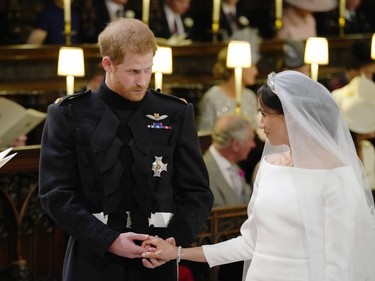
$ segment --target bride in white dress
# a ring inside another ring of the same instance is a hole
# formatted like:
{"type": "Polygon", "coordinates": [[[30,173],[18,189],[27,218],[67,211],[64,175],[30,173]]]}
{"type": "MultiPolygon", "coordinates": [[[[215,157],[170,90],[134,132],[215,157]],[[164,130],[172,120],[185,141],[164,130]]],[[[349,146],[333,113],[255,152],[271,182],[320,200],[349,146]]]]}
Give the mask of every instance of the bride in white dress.
{"type": "Polygon", "coordinates": [[[375,224],[374,203],[365,173],[357,154],[348,129],[331,94],[325,87],[306,76],[294,71],[285,71],[277,74],[271,73],[266,84],[258,90],[258,108],[262,115],[260,126],[267,138],[260,167],[255,181],[253,195],[248,207],[248,218],[241,227],[241,235],[236,238],[216,244],[184,249],[177,247],[173,238],[165,240],[153,237],[144,245],[151,248],[143,256],[143,262],[146,267],[153,268],[171,259],[205,262],[212,266],[244,260],[248,266],[244,272],[244,280],[249,281],[364,281],[375,280],[375,224]]]}

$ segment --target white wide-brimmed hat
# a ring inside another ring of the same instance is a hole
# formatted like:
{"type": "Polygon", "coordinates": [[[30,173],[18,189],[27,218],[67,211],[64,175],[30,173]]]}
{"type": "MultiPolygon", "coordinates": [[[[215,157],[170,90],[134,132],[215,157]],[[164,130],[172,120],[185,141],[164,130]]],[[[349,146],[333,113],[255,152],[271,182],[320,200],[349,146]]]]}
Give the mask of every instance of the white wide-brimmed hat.
{"type": "Polygon", "coordinates": [[[285,0],[285,2],[294,6],[308,11],[317,12],[324,12],[332,10],[336,8],[337,6],[337,0],[285,0]]]}
{"type": "Polygon", "coordinates": [[[356,133],[368,134],[375,131],[375,83],[364,76],[357,76],[347,85],[342,88],[333,91],[332,94],[337,103],[350,130],[356,133]]]}

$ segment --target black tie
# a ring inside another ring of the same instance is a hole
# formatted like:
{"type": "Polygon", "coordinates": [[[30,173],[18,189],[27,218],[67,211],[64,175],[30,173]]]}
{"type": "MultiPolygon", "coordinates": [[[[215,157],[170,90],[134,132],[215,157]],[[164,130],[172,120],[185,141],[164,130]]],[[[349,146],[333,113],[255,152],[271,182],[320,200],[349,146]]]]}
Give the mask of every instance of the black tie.
{"type": "Polygon", "coordinates": [[[119,8],[116,12],[116,18],[119,18],[123,16],[123,11],[120,9],[119,8]]]}
{"type": "Polygon", "coordinates": [[[172,34],[178,34],[178,27],[177,20],[175,17],[174,20],[173,30],[172,34]]]}

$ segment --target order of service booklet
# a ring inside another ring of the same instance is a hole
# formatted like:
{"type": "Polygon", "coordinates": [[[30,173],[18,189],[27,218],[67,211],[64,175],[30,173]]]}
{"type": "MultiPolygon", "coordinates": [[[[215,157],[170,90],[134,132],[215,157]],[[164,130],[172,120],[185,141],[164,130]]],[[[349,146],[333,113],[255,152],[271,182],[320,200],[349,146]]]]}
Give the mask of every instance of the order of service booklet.
{"type": "Polygon", "coordinates": [[[18,138],[18,136],[27,134],[39,124],[46,118],[46,113],[30,108],[26,109],[21,105],[9,99],[0,96],[0,147],[6,147],[10,146],[11,142],[18,138]]]}
{"type": "Polygon", "coordinates": [[[6,156],[12,149],[13,148],[9,148],[1,152],[0,153],[0,168],[4,165],[18,153],[14,153],[10,155],[6,156]]]}

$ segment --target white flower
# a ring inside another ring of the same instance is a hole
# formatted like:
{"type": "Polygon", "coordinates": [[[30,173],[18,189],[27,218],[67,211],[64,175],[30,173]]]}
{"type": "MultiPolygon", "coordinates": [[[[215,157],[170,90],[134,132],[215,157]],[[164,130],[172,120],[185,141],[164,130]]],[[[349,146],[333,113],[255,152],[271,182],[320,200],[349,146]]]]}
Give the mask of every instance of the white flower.
{"type": "Polygon", "coordinates": [[[125,13],[125,18],[135,18],[135,12],[132,10],[127,10],[125,13]]]}
{"type": "Polygon", "coordinates": [[[193,27],[194,25],[194,20],[192,18],[188,17],[187,17],[185,18],[184,19],[184,25],[189,28],[193,27]]]}
{"type": "Polygon", "coordinates": [[[238,19],[239,23],[243,26],[247,26],[249,25],[249,21],[247,17],[243,16],[240,16],[238,19]]]}

